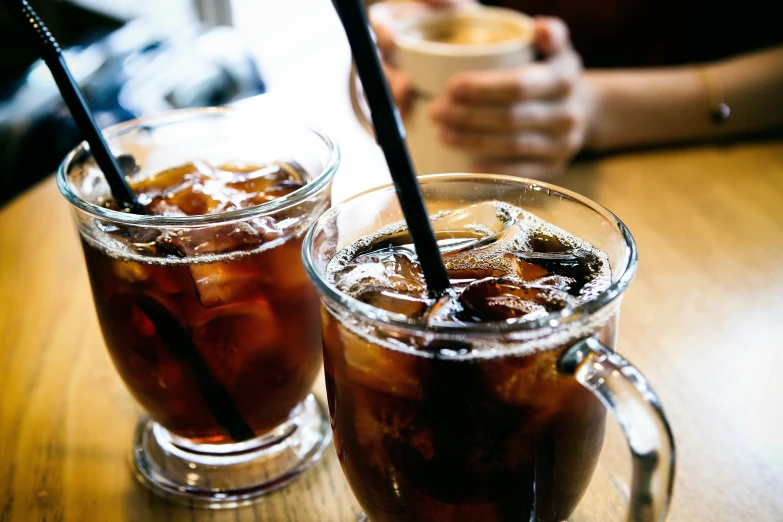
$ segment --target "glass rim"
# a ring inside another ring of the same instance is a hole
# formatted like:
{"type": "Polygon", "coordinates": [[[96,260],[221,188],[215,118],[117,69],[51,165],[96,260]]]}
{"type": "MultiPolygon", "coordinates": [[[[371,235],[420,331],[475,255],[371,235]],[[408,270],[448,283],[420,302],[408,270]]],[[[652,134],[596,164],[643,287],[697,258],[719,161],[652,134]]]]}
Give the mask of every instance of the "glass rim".
{"type": "Polygon", "coordinates": [[[594,298],[575,307],[553,312],[538,319],[527,321],[494,321],[464,324],[445,322],[427,326],[402,314],[387,311],[362,302],[341,292],[328,283],[325,278],[316,267],[312,254],[316,234],[346,207],[368,194],[391,189],[395,186],[390,183],[364,191],[345,200],[320,216],[310,228],[303,241],[302,257],[305,271],[323,298],[350,313],[357,313],[366,319],[416,333],[458,334],[472,336],[507,334],[544,329],[555,329],[565,324],[587,319],[619,298],[634,278],[638,263],[638,253],[635,240],[626,226],[616,215],[603,206],[579,194],[552,184],[515,176],[488,174],[449,173],[417,176],[420,184],[457,178],[461,180],[500,180],[526,185],[535,190],[546,190],[550,196],[561,196],[578,202],[615,224],[628,250],[627,263],[619,277],[594,298]]]}
{"type": "MultiPolygon", "coordinates": [[[[287,195],[259,205],[221,213],[190,216],[164,216],[135,214],[113,210],[86,201],[72,190],[68,178],[68,174],[74,160],[85,154],[90,154],[88,145],[85,140],[67,154],[58,168],[56,175],[57,185],[62,195],[75,207],[94,217],[126,225],[165,227],[189,227],[239,221],[262,216],[277,211],[306,200],[320,191],[332,180],[339,166],[341,156],[339,148],[326,134],[315,128],[303,125],[286,125],[290,128],[309,131],[326,145],[329,151],[323,168],[309,183],[287,195]]],[[[223,115],[229,117],[246,111],[230,107],[206,107],[200,108],[172,110],[123,122],[109,127],[102,131],[107,141],[149,124],[167,125],[185,122],[198,117],[223,115]]]]}
{"type": "Polygon", "coordinates": [[[503,6],[488,6],[479,4],[478,6],[464,6],[448,10],[410,17],[398,23],[396,34],[398,45],[413,53],[428,54],[450,57],[473,57],[492,56],[520,50],[531,46],[533,38],[533,18],[523,13],[503,6]],[[500,42],[474,44],[459,46],[453,44],[431,41],[415,37],[410,34],[411,30],[433,23],[455,20],[462,18],[472,18],[511,23],[524,32],[524,36],[500,42]]]}

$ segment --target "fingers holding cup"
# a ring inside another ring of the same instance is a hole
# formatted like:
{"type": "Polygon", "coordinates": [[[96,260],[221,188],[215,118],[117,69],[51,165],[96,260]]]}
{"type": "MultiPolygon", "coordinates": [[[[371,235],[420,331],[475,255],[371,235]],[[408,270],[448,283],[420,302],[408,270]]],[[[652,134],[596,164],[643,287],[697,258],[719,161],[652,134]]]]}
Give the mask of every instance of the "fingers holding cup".
{"type": "Polygon", "coordinates": [[[546,132],[530,130],[517,132],[503,133],[444,130],[441,135],[442,140],[447,144],[458,149],[469,152],[477,156],[485,156],[505,158],[531,158],[553,160],[566,160],[571,158],[581,146],[578,135],[574,133],[562,134],[554,134],[546,132]]]}
{"type": "Polygon", "coordinates": [[[510,69],[495,69],[463,72],[450,78],[446,95],[434,103],[430,115],[440,127],[442,141],[449,146],[474,156],[474,168],[538,178],[553,176],[562,171],[583,146],[589,117],[593,112],[582,74],[581,58],[571,46],[566,25],[558,19],[538,18],[534,25],[534,44],[542,57],[541,61],[510,69]]]}
{"type": "Polygon", "coordinates": [[[538,130],[565,133],[572,131],[582,123],[583,117],[578,106],[543,100],[535,100],[523,103],[499,104],[468,104],[441,99],[432,104],[430,116],[446,130],[464,131],[501,131],[538,130]]]}

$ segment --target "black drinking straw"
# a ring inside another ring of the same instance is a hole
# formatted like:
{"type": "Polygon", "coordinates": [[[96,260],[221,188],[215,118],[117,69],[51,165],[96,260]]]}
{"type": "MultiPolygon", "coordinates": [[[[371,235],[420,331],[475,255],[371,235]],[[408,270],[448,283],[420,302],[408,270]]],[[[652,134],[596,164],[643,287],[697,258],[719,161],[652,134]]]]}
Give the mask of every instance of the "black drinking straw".
{"type": "MultiPolygon", "coordinates": [[[[1,0],[9,12],[16,17],[21,25],[27,27],[38,44],[40,54],[50,70],[65,102],[81,133],[86,137],[91,152],[109,185],[114,198],[135,213],[144,214],[144,207],[139,204],[96,123],[81,91],[71,75],[57,42],[26,0],[1,0]]],[[[165,313],[143,303],[142,310],[154,324],[161,339],[173,353],[185,362],[193,373],[194,383],[199,390],[210,412],[218,423],[235,442],[242,442],[255,436],[253,431],[243,418],[226,389],[211,371],[192,342],[190,335],[179,327],[176,321],[165,313]]]]}
{"type": "Polygon", "coordinates": [[[393,103],[389,88],[386,82],[370,31],[367,16],[361,0],[333,0],[348,39],[359,76],[362,82],[370,111],[377,141],[384,153],[396,190],[429,291],[440,294],[451,286],[440,253],[404,139],[404,130],[399,113],[393,103]]]}
{"type": "Polygon", "coordinates": [[[2,0],[3,4],[12,16],[16,17],[22,27],[26,27],[38,45],[39,53],[48,67],[68,108],[80,131],[89,144],[91,152],[109,185],[114,198],[135,213],[144,213],[144,209],[138,202],[133,192],[127,183],[119,167],[94,119],[81,91],[71,75],[58,44],[47,28],[26,0],[2,0]]]}
{"type": "Polygon", "coordinates": [[[255,436],[253,431],[244,420],[225,387],[210,370],[194,345],[191,336],[179,325],[177,321],[166,312],[151,303],[141,302],[140,306],[145,315],[150,319],[155,326],[161,339],[173,354],[186,362],[192,371],[196,387],[199,389],[208,409],[217,422],[235,442],[240,442],[250,439],[255,436]]]}

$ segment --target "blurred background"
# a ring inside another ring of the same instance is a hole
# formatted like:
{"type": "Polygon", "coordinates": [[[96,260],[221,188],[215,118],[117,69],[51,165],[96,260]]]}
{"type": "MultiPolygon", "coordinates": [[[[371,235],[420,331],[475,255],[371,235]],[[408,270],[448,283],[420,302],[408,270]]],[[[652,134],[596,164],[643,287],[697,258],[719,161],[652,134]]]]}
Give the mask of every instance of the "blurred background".
{"type": "MultiPolygon", "coordinates": [[[[380,149],[357,120],[348,94],[351,63],[349,48],[330,0],[30,0],[65,50],[67,61],[84,91],[101,127],[167,110],[235,103],[269,117],[293,118],[323,130],[344,146],[341,169],[352,177],[334,181],[336,201],[389,180],[380,149]]],[[[592,149],[585,143],[552,162],[568,165],[578,152],[580,159],[632,148],[780,135],[782,130],[783,34],[768,2],[751,0],[731,15],[731,31],[726,32],[727,3],[690,0],[674,10],[675,0],[651,4],[642,0],[604,0],[592,3],[554,2],[547,0],[480,0],[487,5],[505,4],[531,14],[562,15],[568,22],[574,45],[587,69],[579,73],[578,83],[608,92],[599,118],[617,132],[592,149]],[[731,103],[731,120],[726,124],[713,122],[711,112],[724,97],[731,103]],[[601,66],[621,69],[609,78],[599,74],[601,66]],[[743,52],[748,60],[730,60],[743,52]],[[654,74],[657,67],[665,67],[663,76],[654,74]]],[[[0,7],[0,206],[54,171],[64,157],[80,140],[46,67],[36,59],[36,50],[0,7]]],[[[557,99],[564,105],[584,108],[585,100],[557,99]]],[[[511,167],[525,167],[524,156],[512,156],[511,167]]],[[[504,172],[494,163],[492,172],[504,172]]]]}
{"type": "MultiPolygon", "coordinates": [[[[266,90],[264,79],[254,58],[234,27],[234,13],[231,0],[35,0],[32,4],[61,45],[74,75],[84,91],[101,127],[169,109],[221,105],[262,93],[266,90]]],[[[35,48],[10,20],[4,9],[0,9],[0,166],[0,205],[55,170],[65,154],[81,141],[47,69],[37,57],[35,48]]]]}

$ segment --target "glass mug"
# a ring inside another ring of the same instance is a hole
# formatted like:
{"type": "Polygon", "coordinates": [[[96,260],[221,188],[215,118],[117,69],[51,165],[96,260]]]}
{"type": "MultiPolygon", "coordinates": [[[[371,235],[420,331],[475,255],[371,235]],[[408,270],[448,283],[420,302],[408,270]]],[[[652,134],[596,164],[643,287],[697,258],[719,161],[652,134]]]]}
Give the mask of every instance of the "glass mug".
{"type": "MultiPolygon", "coordinates": [[[[349,297],[330,284],[325,271],[334,255],[357,240],[403,219],[393,187],[385,186],[357,195],[323,214],[305,238],[303,254],[305,268],[321,294],[324,359],[330,413],[336,449],[345,474],[367,517],[373,522],[495,520],[561,521],[571,516],[591,481],[603,442],[607,409],[615,416],[625,435],[633,456],[633,482],[627,520],[657,522],[666,518],[674,477],[674,446],[671,432],[656,395],[639,372],[614,351],[621,298],[637,270],[637,248],[629,231],[612,213],[588,199],[555,186],[507,176],[462,174],[420,176],[421,190],[431,214],[487,201],[500,201],[519,207],[589,242],[607,254],[612,272],[612,284],[596,297],[572,309],[524,322],[442,323],[428,326],[349,297]]],[[[435,231],[449,231],[447,222],[433,220],[435,231]]]]}
{"type": "Polygon", "coordinates": [[[130,392],[147,413],[138,424],[132,452],[135,476],[154,491],[176,501],[210,507],[233,507],[290,482],[319,459],[331,439],[326,410],[310,392],[322,364],[317,293],[307,278],[300,260],[304,232],[330,204],[331,181],[339,165],[339,151],[329,138],[317,132],[236,110],[216,108],[176,111],[114,126],[104,132],[130,181],[198,160],[224,164],[261,166],[282,159],[308,172],[308,183],[287,195],[253,207],[206,215],[138,215],[120,212],[96,204],[108,193],[105,180],[84,144],[67,155],[57,175],[58,187],[70,203],[81,239],[95,304],[104,339],[115,366],[130,392]],[[175,255],[162,256],[157,246],[164,236],[180,247],[175,255]]]}

